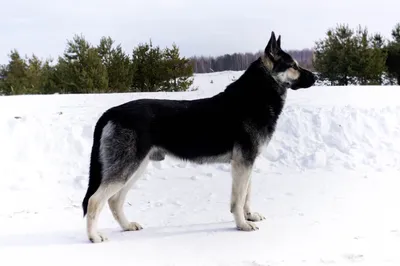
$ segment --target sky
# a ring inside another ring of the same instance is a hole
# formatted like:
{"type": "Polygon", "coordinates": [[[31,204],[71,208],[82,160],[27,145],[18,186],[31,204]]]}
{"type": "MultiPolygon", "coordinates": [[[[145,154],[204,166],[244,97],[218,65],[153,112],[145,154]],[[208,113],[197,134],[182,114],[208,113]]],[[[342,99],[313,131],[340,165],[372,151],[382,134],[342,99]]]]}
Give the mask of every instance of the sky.
{"type": "Polygon", "coordinates": [[[282,37],[282,49],[311,48],[317,40],[322,39],[328,29],[344,23],[355,29],[358,25],[367,26],[371,33],[378,32],[389,38],[394,25],[400,22],[398,14],[400,7],[400,0],[277,0],[273,1],[265,0],[115,0],[19,0],[7,1],[3,0],[0,9],[1,24],[0,29],[0,64],[8,63],[8,55],[12,49],[17,49],[21,55],[36,55],[43,59],[51,57],[56,58],[64,52],[67,41],[72,39],[75,34],[82,35],[93,45],[97,45],[102,36],[110,36],[130,54],[135,46],[150,40],[161,47],[170,47],[174,42],[178,45],[183,56],[206,55],[214,56],[237,52],[255,52],[264,48],[268,41],[272,30],[282,37]]]}

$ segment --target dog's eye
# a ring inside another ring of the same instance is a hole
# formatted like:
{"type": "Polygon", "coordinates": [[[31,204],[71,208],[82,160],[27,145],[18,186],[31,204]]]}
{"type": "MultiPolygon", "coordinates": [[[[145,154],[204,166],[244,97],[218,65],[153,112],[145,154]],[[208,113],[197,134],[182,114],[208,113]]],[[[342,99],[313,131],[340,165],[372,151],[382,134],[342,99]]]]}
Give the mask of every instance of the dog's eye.
{"type": "Polygon", "coordinates": [[[291,64],[291,68],[296,69],[294,70],[298,70],[298,66],[295,64],[291,64]]]}

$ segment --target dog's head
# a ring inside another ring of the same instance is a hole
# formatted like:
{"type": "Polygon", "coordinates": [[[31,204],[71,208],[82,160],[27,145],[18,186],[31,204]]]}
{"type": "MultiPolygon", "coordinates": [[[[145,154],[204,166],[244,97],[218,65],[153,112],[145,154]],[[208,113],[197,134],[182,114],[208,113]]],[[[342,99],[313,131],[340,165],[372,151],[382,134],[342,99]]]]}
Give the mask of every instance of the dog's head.
{"type": "Polygon", "coordinates": [[[281,48],[281,38],[280,34],[277,40],[274,33],[272,31],[271,37],[265,49],[262,59],[263,63],[277,82],[283,86],[295,90],[302,88],[307,88],[313,85],[316,80],[316,76],[311,72],[301,67],[288,53],[284,52],[281,48]]]}

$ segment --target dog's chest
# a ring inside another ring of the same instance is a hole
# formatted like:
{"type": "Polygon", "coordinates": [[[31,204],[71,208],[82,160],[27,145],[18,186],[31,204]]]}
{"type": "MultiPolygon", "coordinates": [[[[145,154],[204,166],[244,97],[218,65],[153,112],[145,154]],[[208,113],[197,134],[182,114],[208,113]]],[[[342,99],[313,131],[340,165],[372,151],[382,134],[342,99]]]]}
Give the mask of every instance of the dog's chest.
{"type": "Polygon", "coordinates": [[[259,114],[257,119],[253,121],[255,123],[250,123],[248,124],[253,126],[252,131],[257,137],[257,141],[260,146],[267,145],[275,132],[278,120],[282,112],[285,102],[285,98],[286,94],[270,104],[264,106],[263,110],[260,110],[259,114]]]}

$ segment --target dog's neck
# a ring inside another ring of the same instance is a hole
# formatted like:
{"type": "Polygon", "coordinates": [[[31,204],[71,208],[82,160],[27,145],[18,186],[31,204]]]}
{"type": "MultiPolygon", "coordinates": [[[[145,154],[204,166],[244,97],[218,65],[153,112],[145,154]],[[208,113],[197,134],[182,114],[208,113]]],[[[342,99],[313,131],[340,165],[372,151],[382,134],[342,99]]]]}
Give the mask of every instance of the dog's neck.
{"type": "Polygon", "coordinates": [[[273,72],[273,64],[270,59],[262,55],[258,60],[261,67],[265,72],[266,75],[273,79],[277,86],[276,85],[275,89],[281,97],[286,98],[287,90],[288,88],[281,82],[279,80],[276,75],[277,74],[273,72]]]}
{"type": "Polygon", "coordinates": [[[264,63],[262,57],[252,62],[245,72],[235,81],[228,85],[222,94],[226,95],[235,94],[233,95],[243,94],[244,99],[248,95],[254,95],[251,97],[260,97],[264,99],[264,97],[272,92],[277,94],[284,102],[286,98],[287,88],[277,81],[273,74],[264,63]]]}

